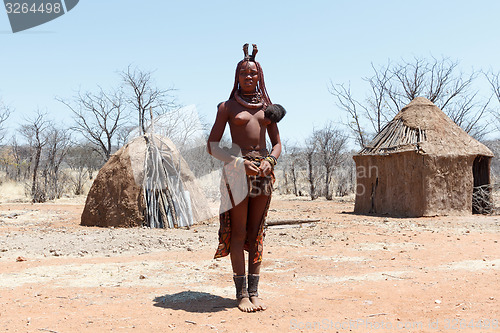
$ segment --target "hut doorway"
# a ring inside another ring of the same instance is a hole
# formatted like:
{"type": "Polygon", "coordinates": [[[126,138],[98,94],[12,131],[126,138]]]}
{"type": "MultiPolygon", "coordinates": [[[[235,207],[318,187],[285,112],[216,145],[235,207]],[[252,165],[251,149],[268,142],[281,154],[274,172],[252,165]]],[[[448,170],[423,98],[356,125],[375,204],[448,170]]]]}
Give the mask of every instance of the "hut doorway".
{"type": "Polygon", "coordinates": [[[475,159],[473,163],[473,180],[472,207],[472,214],[486,214],[491,213],[492,206],[491,199],[490,174],[490,157],[478,155],[475,159]]]}

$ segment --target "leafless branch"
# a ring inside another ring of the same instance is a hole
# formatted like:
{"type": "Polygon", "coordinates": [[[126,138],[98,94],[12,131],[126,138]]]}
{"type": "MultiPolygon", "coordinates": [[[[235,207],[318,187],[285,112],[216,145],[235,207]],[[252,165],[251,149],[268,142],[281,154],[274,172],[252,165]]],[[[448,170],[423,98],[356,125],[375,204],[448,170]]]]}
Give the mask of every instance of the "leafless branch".
{"type": "Polygon", "coordinates": [[[7,120],[10,115],[12,111],[11,109],[0,100],[0,142],[3,141],[3,140],[5,136],[5,130],[3,126],[3,123],[7,120]]]}
{"type": "Polygon", "coordinates": [[[113,145],[113,139],[122,126],[127,117],[123,103],[123,92],[119,90],[109,93],[99,87],[98,93],[86,92],[79,92],[71,103],[62,99],[57,99],[62,103],[68,107],[73,113],[75,122],[73,129],[79,132],[90,142],[97,146],[104,158],[108,159],[112,153],[113,145]]]}
{"type": "Polygon", "coordinates": [[[363,147],[366,141],[365,138],[365,132],[361,125],[361,119],[360,110],[358,110],[358,107],[363,109],[366,111],[368,110],[360,103],[353,98],[350,88],[350,86],[346,87],[342,84],[334,84],[330,81],[329,92],[337,98],[337,105],[348,113],[349,117],[347,124],[352,131],[355,135],[355,139],[358,144],[363,147]]]}
{"type": "Polygon", "coordinates": [[[51,125],[47,118],[47,114],[38,110],[34,117],[26,119],[26,123],[21,126],[20,132],[27,140],[33,152],[34,156],[32,160],[32,181],[30,194],[33,202],[41,202],[45,201],[45,195],[40,190],[37,181],[38,173],[38,169],[40,165],[42,150],[46,145],[48,141],[48,138],[46,134],[47,128],[51,125]]]}
{"type": "MultiPolygon", "coordinates": [[[[357,142],[363,147],[366,142],[366,134],[361,130],[364,123],[369,123],[376,133],[406,105],[415,98],[420,96],[425,97],[435,104],[468,133],[479,139],[491,131],[489,124],[485,119],[490,99],[483,99],[473,87],[478,77],[478,71],[473,71],[469,74],[465,74],[459,71],[459,63],[448,58],[420,58],[416,57],[409,61],[403,59],[396,63],[389,62],[377,69],[372,63],[373,75],[364,79],[370,86],[370,94],[364,103],[360,103],[352,96],[350,88],[346,88],[341,84],[330,84],[330,93],[336,97],[339,105],[354,121],[349,126],[358,138],[357,142]]],[[[498,99],[500,100],[500,88],[498,75],[489,74],[488,78],[498,99]]]]}
{"type": "Polygon", "coordinates": [[[142,132],[141,134],[146,133],[147,127],[146,125],[150,107],[157,116],[165,113],[176,106],[175,100],[171,94],[175,90],[171,88],[164,90],[157,88],[152,78],[153,71],[144,71],[140,69],[129,66],[126,71],[121,72],[122,79],[126,86],[131,90],[131,94],[127,95],[126,102],[130,104],[137,113],[138,117],[138,123],[139,127],[142,132]]]}

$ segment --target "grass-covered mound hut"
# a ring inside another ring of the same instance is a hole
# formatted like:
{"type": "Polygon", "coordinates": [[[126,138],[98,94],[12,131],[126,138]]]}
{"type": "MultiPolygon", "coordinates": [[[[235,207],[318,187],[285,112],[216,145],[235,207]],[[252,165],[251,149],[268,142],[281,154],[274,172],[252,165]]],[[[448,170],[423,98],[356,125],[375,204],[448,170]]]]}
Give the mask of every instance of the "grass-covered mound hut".
{"type": "Polygon", "coordinates": [[[87,226],[114,227],[125,227],[144,226],[155,228],[188,227],[194,223],[206,220],[212,217],[207,200],[197,183],[193,173],[171,140],[165,137],[148,134],[133,139],[114,154],[100,170],[88,194],[85,207],[81,217],[81,224],[87,226]]]}

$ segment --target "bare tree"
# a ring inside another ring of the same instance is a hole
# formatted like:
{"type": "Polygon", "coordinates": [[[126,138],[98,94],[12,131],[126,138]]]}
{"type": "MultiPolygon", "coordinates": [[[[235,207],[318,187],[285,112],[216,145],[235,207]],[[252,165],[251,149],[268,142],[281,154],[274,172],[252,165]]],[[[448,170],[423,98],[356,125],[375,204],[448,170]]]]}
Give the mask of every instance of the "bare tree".
{"type": "Polygon", "coordinates": [[[301,151],[299,147],[295,146],[290,149],[290,169],[291,179],[293,186],[293,192],[297,197],[302,195],[299,184],[300,175],[300,171],[303,167],[304,160],[303,156],[303,152],[301,151]]]}
{"type": "Polygon", "coordinates": [[[135,128],[135,126],[129,125],[125,125],[120,127],[117,131],[116,136],[116,145],[117,149],[119,149],[126,144],[128,140],[131,133],[135,128]]]}
{"type": "Polygon", "coordinates": [[[344,195],[353,190],[352,182],[354,179],[352,156],[347,150],[348,137],[345,132],[334,127],[333,122],[328,122],[323,128],[314,130],[306,139],[304,145],[290,144],[286,141],[282,153],[278,167],[283,170],[283,177],[285,181],[282,192],[287,193],[293,192],[297,197],[302,195],[303,187],[307,183],[309,195],[312,201],[321,196],[325,196],[328,200],[332,200],[334,193],[338,195],[344,195]]]}
{"type": "Polygon", "coordinates": [[[31,164],[30,162],[32,158],[31,154],[31,150],[29,146],[19,144],[16,137],[13,136],[10,143],[10,153],[12,157],[13,161],[13,170],[7,173],[8,177],[16,181],[25,180],[30,174],[30,170],[31,164]]]}
{"type": "Polygon", "coordinates": [[[490,72],[485,73],[485,75],[488,80],[490,84],[494,94],[500,103],[500,72],[495,73],[490,71],[490,72]]]}
{"type": "MultiPolygon", "coordinates": [[[[494,95],[499,103],[500,103],[500,72],[495,73],[491,71],[486,73],[485,74],[485,75],[492,89],[494,95]]],[[[500,131],[500,112],[498,110],[492,111],[492,113],[495,119],[495,123],[497,131],[500,131]]]]}
{"type": "Polygon", "coordinates": [[[87,92],[83,93],[79,92],[72,103],[66,101],[62,99],[57,99],[64,104],[73,112],[76,125],[72,128],[82,134],[88,141],[92,143],[107,161],[113,150],[113,141],[126,119],[123,102],[123,94],[121,90],[108,93],[99,87],[99,92],[95,93],[87,92]]]}
{"type": "MultiPolygon", "coordinates": [[[[154,132],[171,139],[174,143],[181,151],[192,148],[197,145],[199,139],[206,140],[205,133],[209,129],[207,124],[202,122],[202,121],[194,108],[190,110],[186,107],[173,109],[155,119],[154,124],[154,132]]],[[[148,126],[146,130],[151,129],[148,126]]]]}
{"type": "Polygon", "coordinates": [[[82,143],[74,143],[68,148],[68,152],[65,160],[67,164],[72,171],[72,194],[79,195],[83,194],[86,181],[93,178],[93,174],[102,167],[103,161],[101,157],[90,144],[82,143]]]}
{"type": "Polygon", "coordinates": [[[26,119],[27,123],[21,126],[20,132],[26,139],[32,151],[33,158],[32,161],[32,174],[30,195],[33,202],[42,202],[46,200],[45,194],[41,190],[37,180],[42,150],[47,143],[47,137],[46,132],[50,122],[47,119],[47,114],[43,113],[38,110],[34,118],[26,119]]]}
{"type": "MultiPolygon", "coordinates": [[[[4,146],[0,146],[0,166],[1,170],[5,172],[6,178],[11,178],[8,176],[10,176],[9,172],[11,168],[11,167],[14,163],[13,157],[10,151],[9,147],[4,146]]],[[[2,184],[4,180],[4,177],[0,177],[0,184],[2,184]]]]}
{"type": "Polygon", "coordinates": [[[458,69],[459,63],[448,58],[432,59],[415,58],[409,61],[405,60],[395,63],[388,62],[388,64],[377,68],[372,64],[374,75],[363,79],[370,84],[370,94],[366,100],[361,101],[353,97],[351,90],[344,85],[331,83],[329,89],[331,94],[336,97],[339,107],[347,112],[349,120],[348,125],[356,136],[356,140],[361,146],[365,145],[368,139],[367,135],[377,133],[403,107],[416,97],[424,96],[439,107],[456,123],[473,136],[479,139],[489,132],[488,122],[483,120],[490,100],[484,100],[478,97],[478,91],[474,89],[474,84],[478,76],[477,70],[467,75],[458,69]]]}
{"type": "Polygon", "coordinates": [[[11,109],[0,100],[0,142],[3,141],[3,140],[5,136],[5,129],[3,126],[4,122],[7,120],[10,115],[12,111],[11,109]]]}
{"type": "Polygon", "coordinates": [[[285,171],[288,176],[287,177],[291,183],[292,189],[294,195],[299,196],[302,194],[300,187],[301,175],[302,170],[306,169],[305,160],[305,155],[304,150],[296,144],[289,147],[285,146],[286,148],[284,152],[285,154],[285,171]]]}
{"type": "MultiPolygon", "coordinates": [[[[329,92],[335,96],[339,107],[348,113],[348,120],[346,124],[351,130],[354,135],[355,142],[361,147],[365,147],[367,134],[362,125],[363,117],[368,113],[368,109],[362,104],[353,98],[351,91],[350,86],[347,87],[343,84],[335,84],[330,82],[329,92]]],[[[378,109],[375,114],[379,114],[378,109]]]]}
{"type": "Polygon", "coordinates": [[[61,166],[68,152],[70,144],[70,139],[69,130],[55,127],[54,124],[51,124],[47,130],[47,142],[45,150],[46,151],[44,164],[42,172],[43,182],[43,191],[47,199],[50,200],[60,198],[63,193],[64,189],[60,181],[61,177],[61,166]]]}
{"type": "Polygon", "coordinates": [[[150,110],[157,115],[165,114],[170,109],[174,108],[176,105],[173,98],[170,94],[175,89],[170,89],[162,90],[156,86],[152,77],[152,72],[148,71],[144,71],[137,68],[132,68],[129,66],[126,71],[121,72],[122,78],[126,86],[131,89],[131,93],[127,95],[126,101],[130,104],[137,113],[138,117],[138,123],[141,133],[141,134],[146,133],[146,125],[150,110]]]}
{"type": "Polygon", "coordinates": [[[341,164],[335,169],[336,185],[336,196],[342,197],[346,195],[355,191],[356,175],[356,168],[355,163],[352,157],[355,152],[345,152],[342,157],[341,164]]]}
{"type": "Polygon", "coordinates": [[[319,193],[317,189],[319,176],[318,164],[317,144],[316,146],[314,135],[310,135],[306,140],[306,144],[303,150],[304,155],[307,166],[307,178],[309,185],[309,189],[311,200],[315,200],[319,197],[319,193]]]}
{"type": "Polygon", "coordinates": [[[69,149],[67,161],[68,165],[72,171],[72,190],[73,194],[78,195],[83,194],[84,190],[84,185],[87,178],[88,180],[88,174],[85,163],[85,152],[82,146],[73,146],[69,149]]]}
{"type": "Polygon", "coordinates": [[[313,131],[312,138],[313,136],[313,143],[316,147],[316,151],[318,155],[319,162],[322,167],[324,175],[323,181],[324,187],[324,195],[327,200],[332,200],[333,195],[330,189],[335,168],[337,168],[342,162],[345,157],[345,153],[347,145],[348,137],[340,130],[335,128],[331,122],[329,122],[321,129],[313,131]]]}
{"type": "Polygon", "coordinates": [[[283,182],[280,182],[278,189],[281,194],[289,194],[290,192],[290,163],[291,165],[289,150],[291,148],[290,141],[286,139],[282,139],[281,144],[282,142],[282,150],[280,156],[279,163],[275,166],[274,171],[275,175],[279,178],[283,178],[283,182]],[[278,177],[278,172],[281,172],[281,177],[278,177]]]}

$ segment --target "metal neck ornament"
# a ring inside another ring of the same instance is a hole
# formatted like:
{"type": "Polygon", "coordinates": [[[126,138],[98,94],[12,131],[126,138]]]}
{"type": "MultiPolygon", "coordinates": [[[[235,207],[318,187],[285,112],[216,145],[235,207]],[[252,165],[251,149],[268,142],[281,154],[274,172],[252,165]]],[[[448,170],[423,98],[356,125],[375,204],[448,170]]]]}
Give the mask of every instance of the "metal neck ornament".
{"type": "Polygon", "coordinates": [[[235,91],[237,92],[233,95],[238,103],[244,107],[251,109],[255,109],[262,108],[263,105],[262,98],[261,94],[257,92],[256,93],[251,95],[251,98],[246,98],[246,96],[241,96],[239,91],[235,91]]]}

